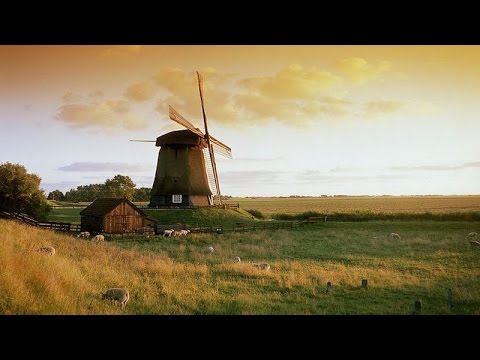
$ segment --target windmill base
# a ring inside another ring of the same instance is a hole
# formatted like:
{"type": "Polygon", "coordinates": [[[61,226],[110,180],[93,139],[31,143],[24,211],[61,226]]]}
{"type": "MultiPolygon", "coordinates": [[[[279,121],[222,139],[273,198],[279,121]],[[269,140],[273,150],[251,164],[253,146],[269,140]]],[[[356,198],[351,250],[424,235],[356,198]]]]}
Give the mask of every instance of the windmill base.
{"type": "Polygon", "coordinates": [[[150,199],[149,207],[195,207],[212,206],[211,196],[205,195],[182,195],[181,202],[173,202],[173,195],[152,195],[150,199]]]}

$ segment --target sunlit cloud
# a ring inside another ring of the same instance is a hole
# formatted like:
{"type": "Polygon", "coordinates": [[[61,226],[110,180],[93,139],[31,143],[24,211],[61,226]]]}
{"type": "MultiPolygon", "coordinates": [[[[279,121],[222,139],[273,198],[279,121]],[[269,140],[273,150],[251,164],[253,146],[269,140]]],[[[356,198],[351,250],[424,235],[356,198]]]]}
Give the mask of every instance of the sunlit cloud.
{"type": "Polygon", "coordinates": [[[391,70],[392,64],[388,61],[381,61],[376,64],[368,63],[365,59],[357,57],[351,57],[353,58],[342,59],[334,64],[334,68],[347,79],[356,85],[363,85],[371,80],[378,79],[383,80],[383,74],[391,70]]]}
{"type": "Polygon", "coordinates": [[[300,65],[296,64],[292,64],[281,70],[273,76],[260,77],[244,79],[240,83],[248,89],[248,93],[270,98],[289,99],[311,99],[316,98],[323,94],[339,82],[339,78],[326,70],[321,70],[314,67],[310,69],[305,69],[300,65]]]}
{"type": "Polygon", "coordinates": [[[375,101],[369,101],[364,104],[361,112],[361,116],[368,118],[378,117],[383,115],[397,112],[405,108],[406,104],[405,102],[388,100],[377,100],[375,101]]]}
{"type": "Polygon", "coordinates": [[[83,101],[83,97],[82,95],[71,92],[66,92],[62,97],[63,102],[67,104],[69,104],[83,101]]]}
{"type": "Polygon", "coordinates": [[[137,101],[140,102],[148,100],[152,98],[154,94],[154,90],[151,84],[147,82],[141,82],[132,85],[128,87],[125,93],[125,97],[126,96],[131,100],[137,101]]]}
{"type": "Polygon", "coordinates": [[[75,128],[99,128],[109,133],[126,130],[138,130],[146,127],[145,120],[141,117],[134,114],[129,111],[129,105],[127,101],[123,100],[110,100],[101,102],[85,104],[70,104],[61,106],[55,117],[58,120],[63,122],[70,127],[75,128]]]}
{"type": "Polygon", "coordinates": [[[74,172],[101,172],[99,173],[108,172],[139,172],[150,169],[150,167],[145,165],[137,164],[133,164],[118,162],[76,162],[59,168],[57,169],[61,171],[74,172]]]}

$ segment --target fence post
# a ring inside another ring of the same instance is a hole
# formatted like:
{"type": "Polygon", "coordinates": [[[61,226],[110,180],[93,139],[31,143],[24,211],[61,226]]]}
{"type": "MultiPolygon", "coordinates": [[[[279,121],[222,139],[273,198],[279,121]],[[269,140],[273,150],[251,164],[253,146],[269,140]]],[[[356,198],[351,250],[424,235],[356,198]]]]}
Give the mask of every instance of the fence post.
{"type": "Polygon", "coordinates": [[[327,216],[325,215],[324,220],[325,224],[327,221],[327,216]]]}

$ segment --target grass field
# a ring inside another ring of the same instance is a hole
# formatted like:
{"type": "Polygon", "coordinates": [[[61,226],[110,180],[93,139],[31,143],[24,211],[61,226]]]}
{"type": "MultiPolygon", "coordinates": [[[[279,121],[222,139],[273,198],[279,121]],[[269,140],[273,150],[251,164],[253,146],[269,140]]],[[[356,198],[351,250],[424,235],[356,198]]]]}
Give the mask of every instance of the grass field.
{"type": "MultiPolygon", "coordinates": [[[[479,218],[480,210],[480,196],[438,196],[436,197],[347,197],[325,198],[267,198],[247,199],[243,198],[228,200],[224,203],[240,204],[239,217],[246,217],[250,216],[244,211],[252,209],[260,211],[267,217],[274,217],[280,214],[292,215],[312,211],[325,214],[335,213],[364,215],[368,218],[384,213],[386,217],[409,218],[420,220],[424,219],[439,220],[443,217],[451,217],[447,220],[467,219],[474,220],[479,218]]],[[[214,216],[203,216],[202,211],[184,210],[173,210],[157,211],[145,209],[148,216],[158,219],[163,223],[175,223],[179,222],[194,225],[230,225],[221,212],[214,216]]],[[[83,208],[66,208],[53,208],[49,216],[49,221],[80,223],[80,212],[83,208]]]]}
{"type": "Polygon", "coordinates": [[[234,204],[239,203],[241,208],[258,210],[268,215],[279,213],[294,214],[309,211],[314,211],[322,213],[331,213],[335,212],[342,213],[363,212],[367,211],[377,213],[421,213],[425,212],[436,213],[465,212],[480,212],[480,196],[424,196],[420,197],[345,197],[323,198],[258,198],[252,199],[242,198],[227,200],[224,202],[234,204]]]}
{"type": "Polygon", "coordinates": [[[88,241],[0,219],[0,314],[411,314],[414,300],[422,300],[423,314],[480,314],[480,267],[480,248],[471,248],[466,237],[471,230],[480,233],[480,222],[377,222],[309,224],[296,230],[282,230],[251,233],[195,234],[180,238],[152,238],[143,242],[126,239],[95,245],[88,241]],[[125,310],[100,298],[100,293],[110,287],[125,287],[129,289],[131,298],[125,310]],[[52,245],[58,250],[55,256],[47,256],[34,250],[42,245],[52,245]],[[270,271],[257,270],[251,263],[265,261],[271,264],[270,271]],[[448,307],[447,291],[450,287],[453,295],[453,308],[448,307]],[[389,232],[398,232],[402,240],[389,240],[389,232]],[[325,288],[327,281],[333,282],[333,291],[326,295],[325,288]],[[369,290],[361,290],[361,279],[368,279],[369,290]],[[243,262],[237,265],[231,260],[238,255],[243,262]],[[216,249],[213,255],[205,251],[208,245],[216,249]]]}

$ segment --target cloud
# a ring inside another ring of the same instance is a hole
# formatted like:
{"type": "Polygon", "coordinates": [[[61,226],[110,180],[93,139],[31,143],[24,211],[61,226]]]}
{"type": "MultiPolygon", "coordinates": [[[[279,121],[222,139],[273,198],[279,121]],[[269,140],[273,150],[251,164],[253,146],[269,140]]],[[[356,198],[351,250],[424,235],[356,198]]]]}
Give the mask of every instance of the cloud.
{"type": "Polygon", "coordinates": [[[89,97],[94,99],[95,100],[100,100],[104,98],[104,92],[100,90],[99,90],[92,92],[88,95],[89,97]]]}
{"type": "Polygon", "coordinates": [[[346,78],[356,85],[363,85],[371,80],[378,79],[383,80],[383,74],[391,70],[392,64],[388,61],[381,61],[376,64],[369,64],[365,59],[357,57],[342,59],[334,64],[335,69],[346,78]]]}
{"type": "Polygon", "coordinates": [[[148,100],[152,98],[154,94],[154,91],[152,85],[147,82],[141,82],[132,85],[128,87],[125,93],[125,97],[126,96],[131,100],[137,101],[140,102],[148,100]]]}
{"type": "Polygon", "coordinates": [[[390,167],[390,170],[399,171],[444,171],[459,170],[469,168],[480,168],[480,161],[475,162],[468,162],[461,165],[431,165],[409,166],[398,166],[390,167]]]}
{"type": "Polygon", "coordinates": [[[72,172],[117,172],[139,172],[144,171],[150,169],[150,166],[143,165],[137,164],[132,164],[117,162],[76,162],[59,168],[57,169],[61,171],[72,172]]]}
{"type": "Polygon", "coordinates": [[[130,107],[128,102],[124,100],[110,100],[86,104],[69,104],[61,106],[55,117],[57,120],[62,121],[72,128],[100,128],[108,133],[112,133],[116,131],[129,130],[138,130],[146,127],[144,119],[130,112],[130,107]]]}
{"type": "Polygon", "coordinates": [[[326,92],[339,82],[339,78],[326,70],[321,70],[314,67],[305,70],[301,65],[296,64],[292,64],[281,70],[273,76],[258,77],[245,79],[239,82],[248,89],[248,93],[270,98],[287,99],[291,100],[296,99],[313,99],[326,92]]]}
{"type": "MultiPolygon", "coordinates": [[[[304,127],[312,125],[320,121],[338,119],[354,113],[352,108],[355,104],[345,97],[348,92],[347,83],[352,76],[357,83],[365,83],[370,79],[377,78],[389,69],[390,63],[382,62],[376,65],[369,64],[363,59],[356,58],[342,61],[339,68],[348,75],[336,75],[331,71],[314,67],[308,69],[296,64],[289,65],[270,76],[254,77],[238,79],[231,75],[222,74],[211,68],[204,70],[204,95],[208,119],[230,126],[244,126],[248,124],[259,124],[277,121],[290,126],[304,127]]],[[[159,100],[155,110],[166,115],[170,104],[194,124],[198,124],[201,119],[201,112],[196,75],[177,68],[166,68],[159,71],[154,78],[155,83],[167,91],[167,95],[159,100]]],[[[397,101],[376,100],[365,103],[361,116],[372,117],[401,110],[404,104],[397,101]]]]}
{"type": "MultiPolygon", "coordinates": [[[[156,110],[163,115],[168,113],[168,105],[172,106],[194,124],[201,124],[202,114],[196,72],[190,72],[188,73],[181,69],[175,68],[163,68],[154,77],[155,83],[168,92],[167,96],[159,100],[156,106],[156,110]]],[[[237,120],[241,119],[235,102],[233,98],[232,85],[233,75],[218,73],[213,67],[199,70],[204,79],[203,85],[205,106],[208,119],[226,124],[234,125],[237,120]]]]}
{"type": "Polygon", "coordinates": [[[62,97],[63,102],[67,104],[73,103],[80,102],[83,100],[83,96],[82,95],[70,92],[66,92],[62,97]]]}
{"type": "Polygon", "coordinates": [[[399,111],[405,108],[406,103],[398,101],[384,100],[377,100],[375,101],[370,101],[365,103],[361,111],[361,116],[363,117],[370,118],[377,117],[382,115],[394,113],[399,111]]]}

